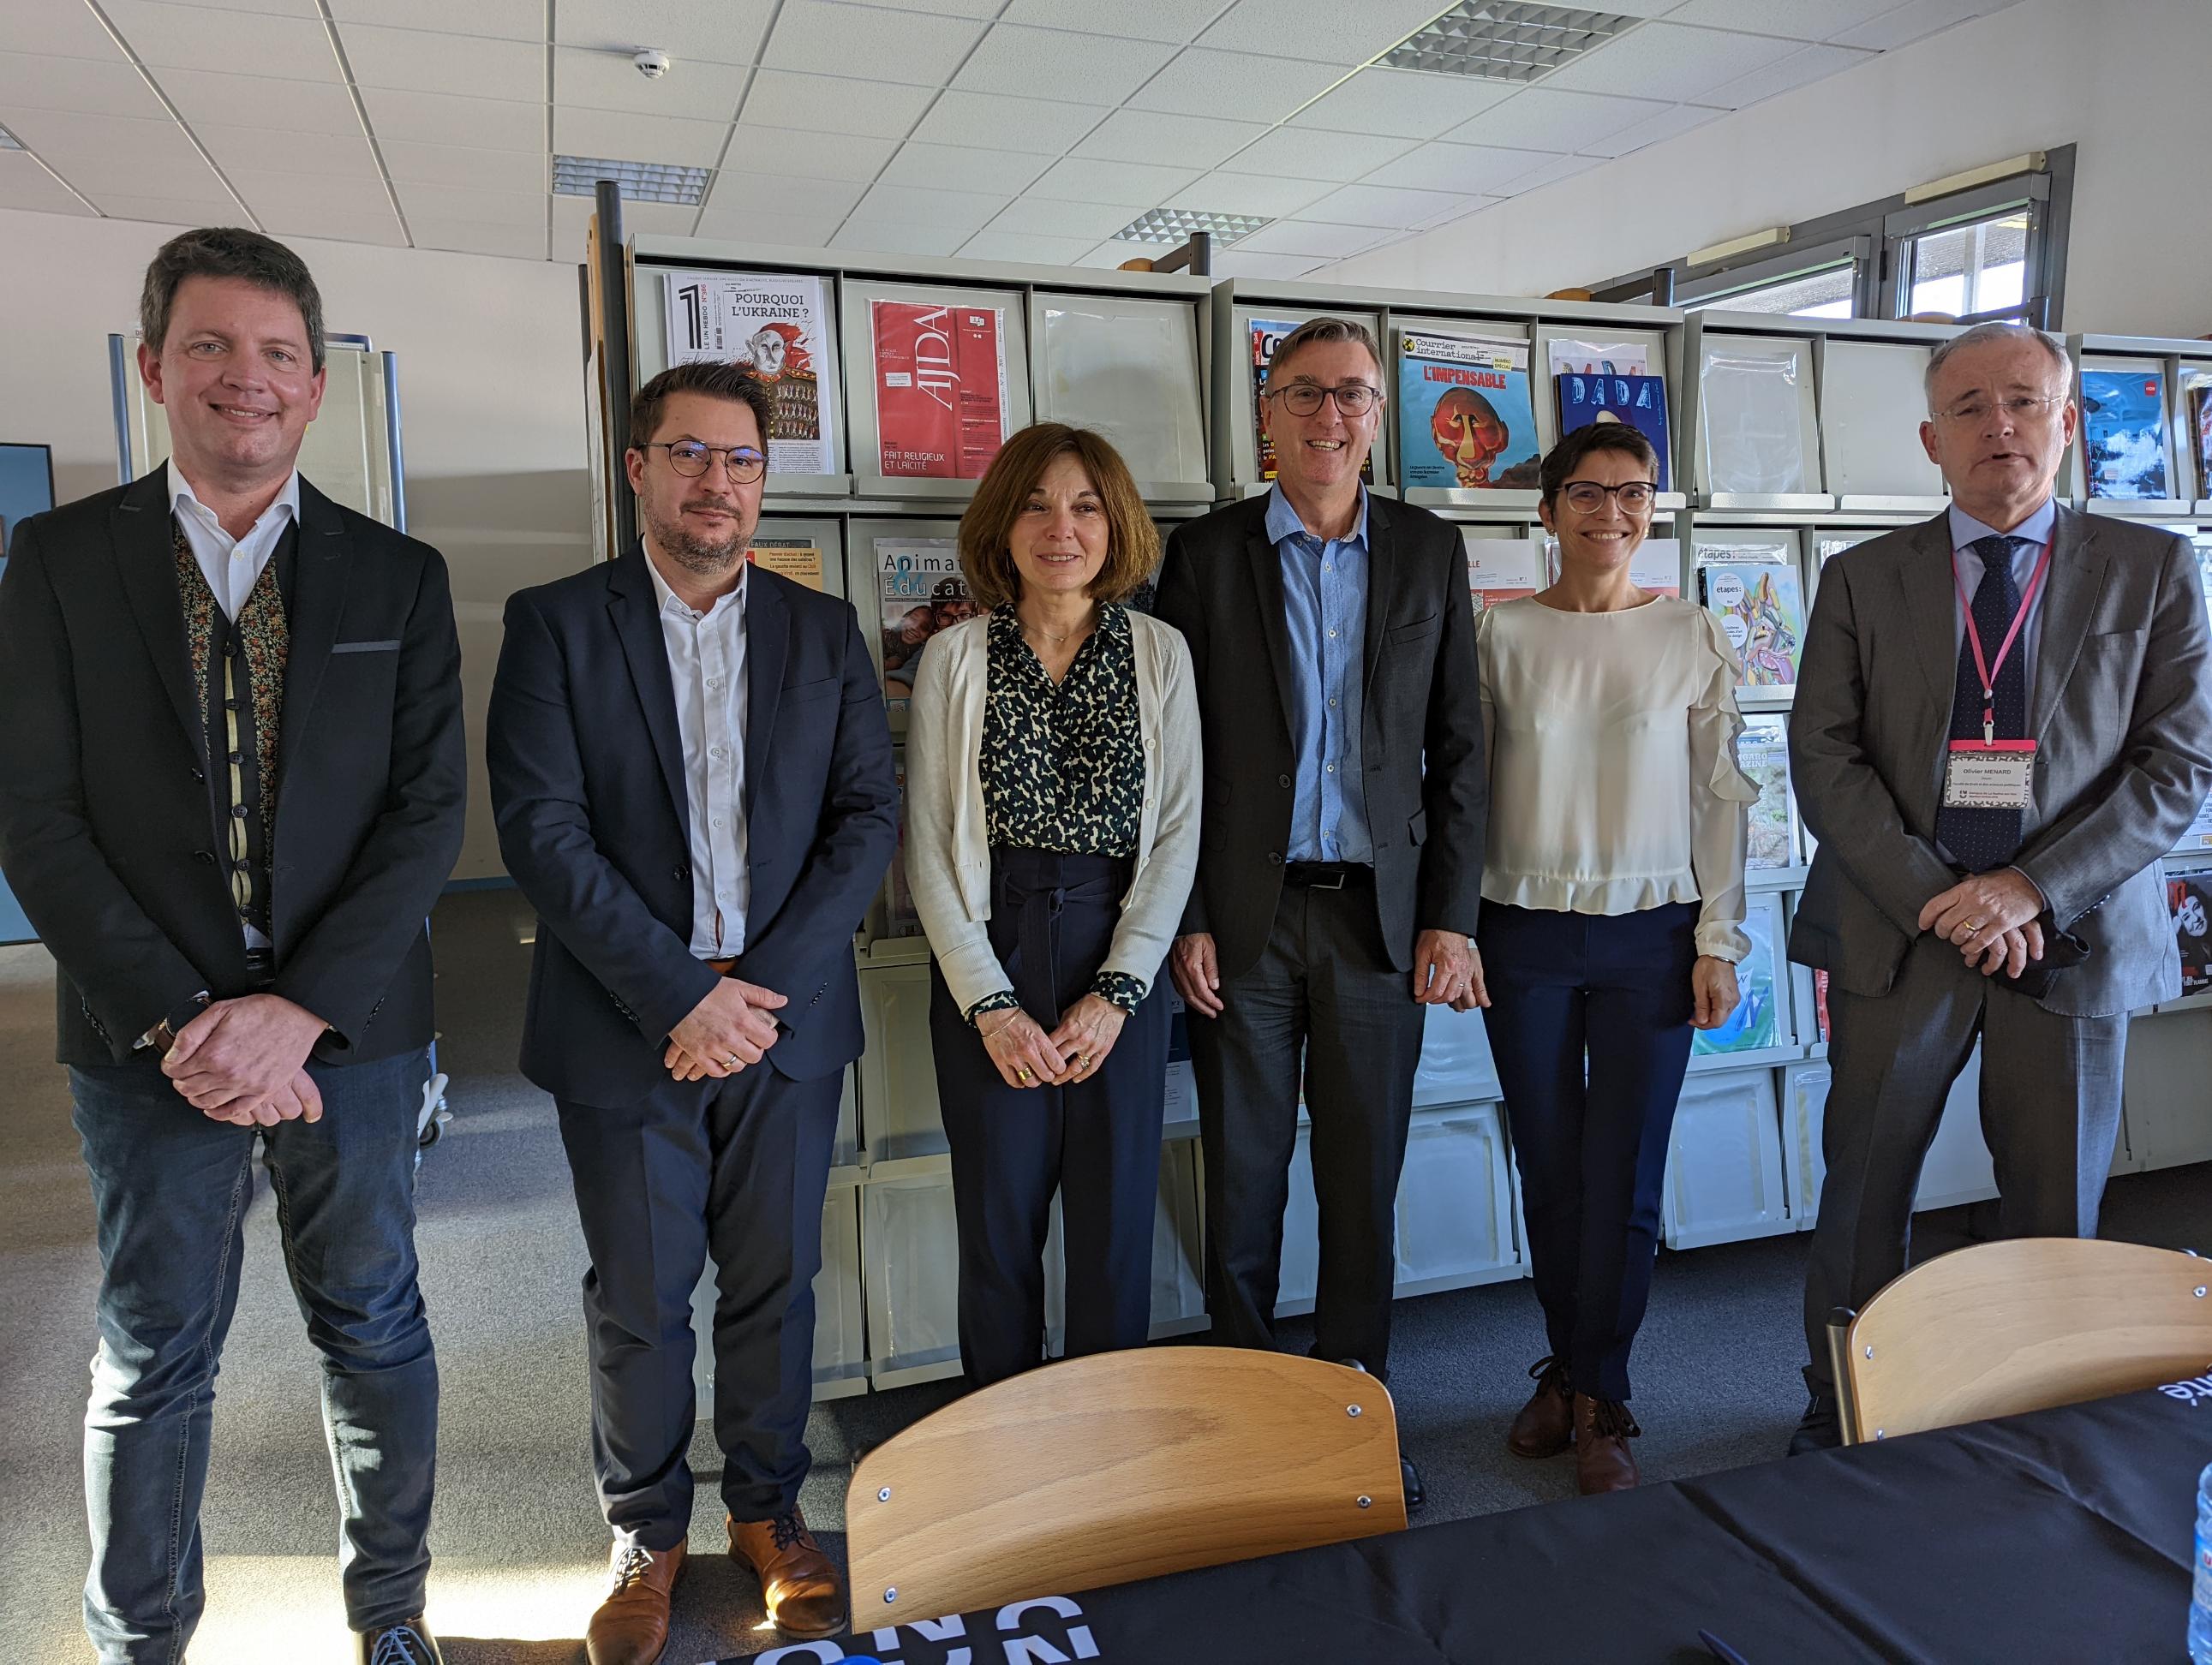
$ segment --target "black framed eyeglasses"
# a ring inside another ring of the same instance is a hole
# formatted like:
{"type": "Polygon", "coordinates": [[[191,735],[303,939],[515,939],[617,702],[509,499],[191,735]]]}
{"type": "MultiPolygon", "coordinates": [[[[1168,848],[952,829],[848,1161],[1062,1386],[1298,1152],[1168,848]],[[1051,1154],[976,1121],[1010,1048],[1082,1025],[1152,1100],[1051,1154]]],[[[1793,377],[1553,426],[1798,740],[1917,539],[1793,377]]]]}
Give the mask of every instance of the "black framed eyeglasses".
{"type": "Polygon", "coordinates": [[[1330,387],[1304,381],[1267,389],[1267,397],[1279,398],[1291,414],[1304,417],[1317,413],[1325,398],[1333,398],[1340,413],[1347,417],[1362,416],[1381,402],[1381,391],[1365,383],[1351,382],[1330,387]]]}
{"type": "Polygon", "coordinates": [[[1580,513],[1599,513],[1609,497],[1616,498],[1623,510],[1632,513],[1648,510],[1655,501],[1657,488],[1651,481],[1633,481],[1610,486],[1592,481],[1573,481],[1560,488],[1560,495],[1580,513]]]}
{"type": "Polygon", "coordinates": [[[763,478],[769,459],[757,451],[747,447],[717,447],[690,441],[671,442],[649,442],[637,447],[641,450],[663,449],[668,453],[669,465],[680,477],[700,477],[708,473],[711,460],[717,456],[722,457],[728,477],[733,483],[750,483],[763,478]]]}

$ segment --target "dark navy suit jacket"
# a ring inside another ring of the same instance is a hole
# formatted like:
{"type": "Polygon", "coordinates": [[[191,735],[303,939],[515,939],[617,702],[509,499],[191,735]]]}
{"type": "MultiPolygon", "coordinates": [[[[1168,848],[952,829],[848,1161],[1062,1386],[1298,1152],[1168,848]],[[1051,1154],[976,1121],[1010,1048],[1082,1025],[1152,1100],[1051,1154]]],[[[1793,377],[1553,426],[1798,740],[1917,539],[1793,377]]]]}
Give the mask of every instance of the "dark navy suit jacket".
{"type": "MultiPolygon", "coordinates": [[[[486,761],[505,865],[540,916],[520,1060],[525,1075],[560,1099],[613,1107],[633,1103],[668,1078],[662,1061],[669,1033],[713,989],[717,975],[689,951],[693,904],[686,790],[674,696],[653,581],[640,546],[617,559],[511,597],[489,714],[486,761]]],[[[787,1079],[813,1079],[843,1067],[861,1052],[862,1031],[851,941],[896,848],[896,788],[881,691],[852,606],[756,567],[748,575],[744,798],[750,889],[739,976],[788,997],[769,1060],[787,1079]]]]}

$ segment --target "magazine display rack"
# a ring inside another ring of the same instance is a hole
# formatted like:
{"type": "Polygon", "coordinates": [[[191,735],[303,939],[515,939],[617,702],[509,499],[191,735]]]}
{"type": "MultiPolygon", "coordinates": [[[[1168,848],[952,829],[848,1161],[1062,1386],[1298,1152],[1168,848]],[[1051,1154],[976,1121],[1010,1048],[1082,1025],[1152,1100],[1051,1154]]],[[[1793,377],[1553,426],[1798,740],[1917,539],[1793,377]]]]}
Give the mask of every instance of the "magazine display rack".
{"type": "MultiPolygon", "coordinates": [[[[1358,319],[1382,348],[1388,394],[1371,460],[1371,489],[1430,508],[1462,528],[1475,608],[1542,588],[1554,567],[1525,462],[1585,420],[1629,421],[1655,440],[1665,473],[1638,581],[1712,606],[1758,669],[1741,690],[1744,765],[1764,790],[1754,810],[1745,1004],[1727,1030],[1700,1037],[1673,1134],[1663,1225],[1675,1249],[1808,1228],[1817,1212],[1827,1073],[1821,987],[1786,957],[1787,932],[1814,847],[1789,783],[1785,730],[1806,625],[1826,562],[1844,548],[1940,513],[1947,499],[1917,441],[1927,355],[1954,331],[1936,325],[1665,310],[1276,282],[860,257],[641,236],[628,247],[629,355],[637,380],[707,343],[780,371],[775,462],[753,558],[855,603],[901,735],[905,677],[927,635],[972,611],[951,554],[959,514],[994,438],[1035,416],[1102,428],[1128,457],[1160,528],[1267,488],[1271,471],[1260,399],[1273,350],[1296,325],[1320,313],[1358,319]],[[975,397],[924,412],[911,399],[950,376],[975,397]]],[[[849,1077],[824,1228],[816,1393],[827,1397],[958,1372],[951,1182],[929,1048],[929,955],[896,872],[856,939],[868,1049],[849,1077]]],[[[1409,1295],[1527,1275],[1525,1231],[1484,1018],[1430,1013],[1398,1211],[1398,1292],[1409,1295]]],[[[2193,1082],[2212,1030],[2212,809],[2168,863],[2179,929],[2205,913],[2202,987],[2136,1028],[2118,1170],[2212,1155],[2212,1124],[2193,1082]]],[[[2069,344],[2082,367],[2155,374],[2163,421],[2164,496],[2090,499],[2079,454],[2059,484],[2075,507],[2148,518],[2197,538],[2212,610],[2212,343],[2082,337],[2069,344]]],[[[1202,1329],[1203,1159],[1182,1019],[1171,1055],[1154,1261],[1153,1334],[1202,1329]]],[[[1954,1090],[1923,1181],[1919,1206],[1966,1201],[1994,1193],[1972,1069],[1954,1090]]],[[[1300,1107],[1278,1311],[1310,1310],[1319,1252],[1308,1129],[1300,1107]]],[[[1048,1245],[1048,1341],[1060,1334],[1057,1229],[1048,1245]]],[[[592,412],[594,433],[613,431],[604,401],[592,412]]]]}

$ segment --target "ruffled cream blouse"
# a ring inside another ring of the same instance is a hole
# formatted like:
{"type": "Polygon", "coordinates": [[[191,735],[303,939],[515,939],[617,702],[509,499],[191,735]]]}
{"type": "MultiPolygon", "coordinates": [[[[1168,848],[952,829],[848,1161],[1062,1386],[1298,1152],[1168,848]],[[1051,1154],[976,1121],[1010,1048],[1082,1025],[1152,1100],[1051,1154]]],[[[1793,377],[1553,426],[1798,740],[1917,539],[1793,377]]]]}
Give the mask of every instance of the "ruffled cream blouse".
{"type": "Polygon", "coordinates": [[[1489,764],[1490,807],[1482,893],[1488,900],[1531,908],[1613,916],[1681,901],[1702,902],[1695,938],[1698,953],[1738,963],[1750,950],[1744,931],[1747,807],[1759,793],[1736,764],[1735,742],[1743,726],[1734,695],[1741,668],[1717,620],[1696,604],[1665,596],[1619,613],[1568,613],[1525,597],[1483,611],[1478,622],[1480,699],[1489,764]]]}

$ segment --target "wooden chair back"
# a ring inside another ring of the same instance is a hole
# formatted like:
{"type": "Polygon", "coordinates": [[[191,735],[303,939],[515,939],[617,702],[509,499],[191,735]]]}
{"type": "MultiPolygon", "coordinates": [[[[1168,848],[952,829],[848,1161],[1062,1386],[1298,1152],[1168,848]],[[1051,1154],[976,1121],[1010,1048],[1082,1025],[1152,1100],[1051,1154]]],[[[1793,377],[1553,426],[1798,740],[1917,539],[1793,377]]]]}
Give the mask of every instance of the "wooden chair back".
{"type": "Polygon", "coordinates": [[[2176,1251],[2115,1242],[2031,1237],[1980,1244],[1936,1257],[1885,1286],[1856,1317],[1848,1330],[1846,1427],[1868,1440],[2081,1401],[2197,1376],[2212,1365],[2212,1262],[2176,1251]]]}
{"type": "Polygon", "coordinates": [[[1176,1346],[1103,1353],[1045,1366],[971,1394],[918,1422],[863,1457],[849,1485],[846,1513],[854,1630],[928,1618],[1402,1529],[1406,1520],[1394,1406],[1378,1381],[1347,1366],[1264,1351],[1176,1346]]]}

